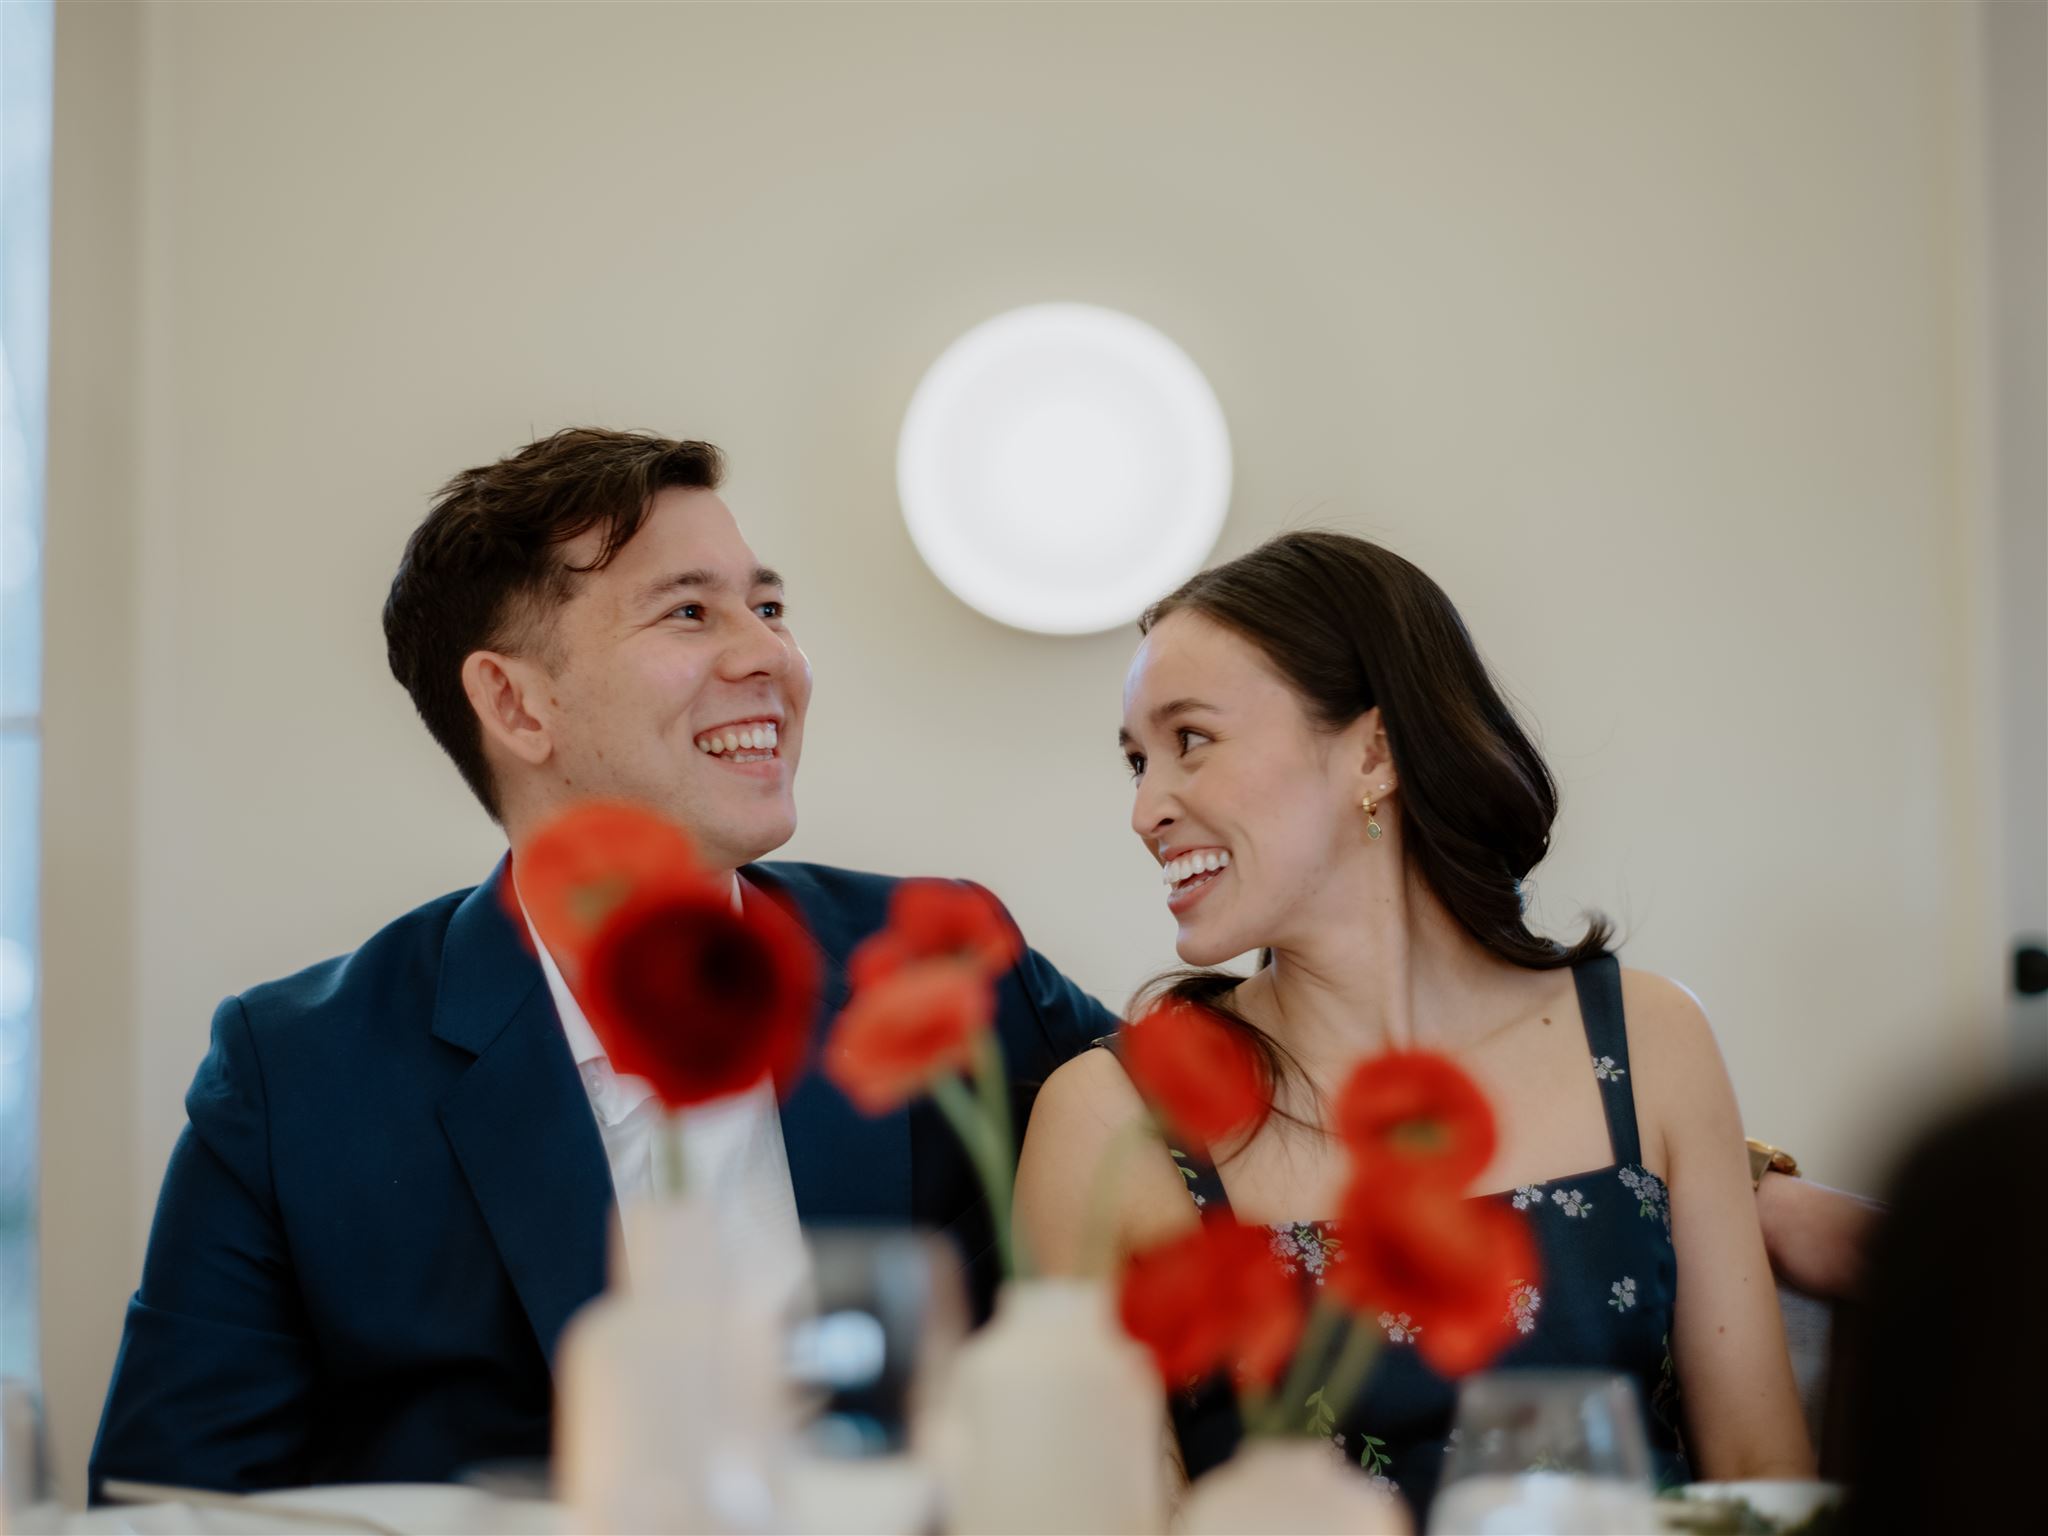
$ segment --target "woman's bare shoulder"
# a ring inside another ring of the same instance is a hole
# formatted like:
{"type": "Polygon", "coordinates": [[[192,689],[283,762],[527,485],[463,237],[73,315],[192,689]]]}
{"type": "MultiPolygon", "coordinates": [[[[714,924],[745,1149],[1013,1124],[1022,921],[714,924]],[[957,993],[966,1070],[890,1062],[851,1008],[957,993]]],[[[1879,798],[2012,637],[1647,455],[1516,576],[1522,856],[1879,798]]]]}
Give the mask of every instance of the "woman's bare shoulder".
{"type": "Polygon", "coordinates": [[[1650,972],[1624,969],[1622,978],[1635,1102],[1647,1145],[1653,1135],[1663,1143],[1668,1168],[1680,1143],[1702,1144],[1718,1152],[1740,1146],[1740,1113],[1715,1033],[1697,996],[1679,981],[1650,972]]]}
{"type": "Polygon", "coordinates": [[[1031,1114],[1031,1128],[1065,1136],[1107,1136],[1145,1112],[1145,1105],[1113,1050],[1100,1047],[1082,1051],[1055,1070],[1039,1089],[1031,1114]]]}
{"type": "Polygon", "coordinates": [[[1624,968],[1621,974],[1631,1056],[1641,1059],[1646,1051],[1658,1062],[1709,1051],[1718,1059],[1712,1028],[1697,995],[1679,981],[1653,972],[1624,968]]]}
{"type": "Polygon", "coordinates": [[[1191,1223],[1195,1217],[1182,1177],[1155,1134],[1134,1145],[1125,1137],[1150,1123],[1148,1110],[1117,1058],[1107,1049],[1090,1049],[1070,1060],[1045,1080],[1032,1110],[1016,1180],[1016,1215],[1036,1258],[1048,1273],[1075,1273],[1087,1265],[1090,1245],[1105,1244],[1100,1253],[1142,1247],[1191,1223]],[[1091,1214],[1091,1206],[1106,1197],[1108,1209],[1091,1214]],[[1106,1217],[1107,1226],[1090,1236],[1106,1217]]]}

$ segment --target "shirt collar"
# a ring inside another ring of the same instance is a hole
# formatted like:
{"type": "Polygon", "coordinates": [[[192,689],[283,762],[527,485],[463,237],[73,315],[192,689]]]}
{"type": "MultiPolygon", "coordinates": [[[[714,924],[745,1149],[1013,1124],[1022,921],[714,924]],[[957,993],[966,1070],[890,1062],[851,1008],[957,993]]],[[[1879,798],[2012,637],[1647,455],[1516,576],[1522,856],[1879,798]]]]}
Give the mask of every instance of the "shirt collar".
{"type": "MultiPolygon", "coordinates": [[[[610,1066],[608,1056],[527,911],[521,897],[520,910],[545,977],[574,1062],[580,1067],[594,1060],[610,1066]]],[[[742,884],[736,872],[733,876],[733,899],[736,910],[742,904],[742,884]]]]}
{"type": "Polygon", "coordinates": [[[549,988],[559,1019],[574,1060],[579,1067],[593,1060],[608,1062],[608,1058],[549,950],[522,904],[522,914],[549,988]]]}

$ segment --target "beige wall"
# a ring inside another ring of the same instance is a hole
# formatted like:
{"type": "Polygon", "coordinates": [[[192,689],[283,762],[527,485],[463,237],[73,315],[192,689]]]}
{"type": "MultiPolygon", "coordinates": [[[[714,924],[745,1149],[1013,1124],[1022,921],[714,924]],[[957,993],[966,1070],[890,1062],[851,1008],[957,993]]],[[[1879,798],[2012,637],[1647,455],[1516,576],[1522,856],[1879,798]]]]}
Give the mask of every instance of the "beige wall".
{"type": "Polygon", "coordinates": [[[1623,920],[1629,960],[1694,984],[1716,1020],[1750,1120],[1838,1181],[1873,1180],[1910,1084],[1975,1062],[1999,956],[1988,928],[1982,646],[1966,619],[1985,582],[1975,27],[1966,7],[729,8],[189,5],[60,21],[58,389],[50,514],[49,805],[53,894],[76,857],[101,898],[49,905],[47,1363],[65,1467],[75,1480],[181,1097],[220,995],[354,945],[385,918],[486,871],[497,843],[385,672],[376,614],[401,542],[441,478],[564,423],[605,422],[711,437],[733,453],[732,501],[762,554],[784,569],[819,678],[796,857],[981,877],[1007,897],[1037,944],[1109,1000],[1169,960],[1170,927],[1135,839],[1111,739],[1129,634],[1049,640],[1002,630],[956,604],[917,563],[893,504],[893,437],[919,372],[958,331],[1007,305],[1063,297],[1123,306],[1173,334],[1210,374],[1233,427],[1240,475],[1223,554],[1287,525],[1321,522],[1383,538],[1439,577],[1542,732],[1567,803],[1540,903],[1558,921],[1590,902],[1623,920]],[[89,195],[77,188],[95,132],[130,158],[89,195]],[[77,301],[96,282],[117,302],[111,317],[77,301]]]}
{"type": "Polygon", "coordinates": [[[138,1264],[137,1228],[153,1197],[135,1170],[142,1082],[137,1070],[141,824],[136,814],[136,784],[144,759],[137,710],[140,568],[135,549],[142,481],[141,394],[137,377],[143,214],[140,93],[144,59],[139,14],[122,6],[68,6],[58,16],[53,115],[50,421],[46,484],[44,749],[42,846],[41,1347],[57,1466],[66,1497],[83,1498],[83,1463],[138,1264]]]}

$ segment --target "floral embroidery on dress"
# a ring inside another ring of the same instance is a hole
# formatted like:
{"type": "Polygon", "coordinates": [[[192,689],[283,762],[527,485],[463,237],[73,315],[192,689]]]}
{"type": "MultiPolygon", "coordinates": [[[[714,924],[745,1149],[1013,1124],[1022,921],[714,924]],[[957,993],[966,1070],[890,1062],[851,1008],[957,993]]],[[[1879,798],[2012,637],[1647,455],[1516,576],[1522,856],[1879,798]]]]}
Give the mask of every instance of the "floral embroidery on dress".
{"type": "Polygon", "coordinates": [[[1670,1215],[1668,1203],[1668,1192],[1660,1180],[1646,1170],[1623,1165],[1616,1170],[1618,1180],[1639,1200],[1639,1216],[1661,1220],[1667,1233],[1670,1229],[1670,1215]]]}
{"type": "Polygon", "coordinates": [[[1511,1205],[1517,1210],[1526,1210],[1533,1206],[1540,1205],[1542,1198],[1540,1187],[1536,1185],[1528,1185],[1515,1188],[1511,1205]]]}
{"type": "Polygon", "coordinates": [[[1403,1312],[1399,1313],[1381,1312],[1378,1316],[1378,1324],[1386,1333],[1389,1343],[1412,1343],[1422,1330],[1421,1325],[1412,1322],[1410,1314],[1403,1312]]]}
{"type": "Polygon", "coordinates": [[[1657,1421],[1671,1432],[1683,1455],[1683,1442],[1679,1417],[1680,1391],[1675,1372],[1675,1364],[1670,1347],[1670,1337],[1667,1331],[1662,1340],[1663,1355],[1656,1382],[1650,1395],[1650,1408],[1657,1421]]]}
{"type": "Polygon", "coordinates": [[[1205,1196],[1198,1190],[1199,1176],[1187,1160],[1187,1154],[1180,1149],[1168,1148],[1168,1152],[1187,1184],[1192,1201],[1198,1209],[1205,1207],[1207,1203],[1205,1196]]]}
{"type": "Polygon", "coordinates": [[[1321,1287],[1327,1267],[1338,1259],[1342,1241],[1331,1231],[1310,1223],[1277,1224],[1271,1228],[1270,1248],[1283,1271],[1290,1276],[1305,1273],[1313,1277],[1315,1284],[1321,1287]]]}
{"type": "Polygon", "coordinates": [[[1581,1191],[1575,1189],[1568,1191],[1560,1189],[1553,1192],[1552,1199],[1563,1211],[1567,1218],[1579,1218],[1589,1215],[1593,1209],[1593,1205],[1585,1200],[1581,1191]]]}
{"type": "Polygon", "coordinates": [[[1624,1312],[1633,1308],[1636,1303],[1636,1283],[1632,1277],[1624,1277],[1620,1281],[1613,1283],[1610,1288],[1612,1293],[1606,1305],[1624,1312]]]}
{"type": "Polygon", "coordinates": [[[1602,1055],[1591,1059],[1595,1078],[1602,1082],[1611,1082],[1618,1081],[1626,1075],[1626,1069],[1617,1065],[1613,1057],[1602,1055]]]}
{"type": "MultiPolygon", "coordinates": [[[[1375,1487],[1389,1493],[1398,1491],[1398,1484],[1386,1475],[1393,1463],[1382,1437],[1361,1434],[1361,1446],[1356,1461],[1375,1487]]],[[[1320,1390],[1307,1401],[1311,1409],[1310,1432],[1326,1436],[1333,1452],[1348,1466],[1352,1460],[1345,1433],[1334,1429],[1335,1419],[1320,1390]]]]}
{"type": "Polygon", "coordinates": [[[1542,1299],[1539,1287],[1527,1282],[1517,1281],[1511,1289],[1507,1319],[1519,1332],[1526,1335],[1534,1331],[1536,1324],[1536,1313],[1541,1309],[1542,1299]]]}

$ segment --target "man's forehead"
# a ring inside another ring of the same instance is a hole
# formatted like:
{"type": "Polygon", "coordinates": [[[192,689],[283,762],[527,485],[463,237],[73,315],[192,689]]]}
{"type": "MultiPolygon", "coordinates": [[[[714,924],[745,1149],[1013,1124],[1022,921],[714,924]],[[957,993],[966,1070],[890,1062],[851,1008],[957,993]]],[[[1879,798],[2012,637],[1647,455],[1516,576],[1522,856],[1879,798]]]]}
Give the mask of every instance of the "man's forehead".
{"type": "MultiPolygon", "coordinates": [[[[757,585],[757,576],[769,573],[744,538],[730,510],[715,492],[698,488],[669,487],[656,494],[634,536],[616,552],[600,574],[609,578],[606,584],[637,591],[652,579],[670,581],[686,573],[700,578],[699,585],[757,585]]],[[[602,544],[602,530],[590,529],[571,541],[565,550],[570,564],[584,564],[594,558],[602,544]]]]}

